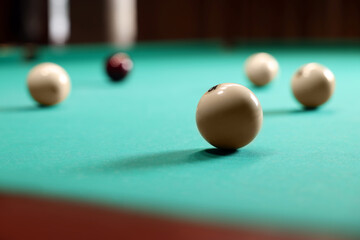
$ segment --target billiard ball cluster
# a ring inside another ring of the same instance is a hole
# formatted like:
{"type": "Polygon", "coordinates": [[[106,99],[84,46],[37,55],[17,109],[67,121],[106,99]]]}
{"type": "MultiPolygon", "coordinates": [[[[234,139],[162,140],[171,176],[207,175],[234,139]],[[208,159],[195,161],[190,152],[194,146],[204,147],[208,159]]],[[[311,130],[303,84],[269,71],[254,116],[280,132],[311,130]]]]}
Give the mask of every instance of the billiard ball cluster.
{"type": "MultiPolygon", "coordinates": [[[[292,91],[296,99],[304,106],[308,108],[314,108],[323,104],[329,100],[333,93],[335,88],[335,78],[333,73],[327,68],[317,63],[308,63],[297,70],[294,75],[291,82],[292,91]]],[[[245,71],[247,76],[252,83],[257,86],[263,86],[271,82],[275,78],[278,73],[279,65],[275,58],[269,54],[265,53],[258,53],[250,56],[245,63],[245,71]]]]}
{"type": "MultiPolygon", "coordinates": [[[[59,65],[52,63],[41,63],[32,68],[27,77],[27,84],[29,92],[35,101],[42,105],[47,106],[55,105],[65,100],[69,95],[71,87],[71,82],[68,73],[59,65]]],[[[132,69],[133,63],[129,56],[124,53],[116,53],[109,57],[105,63],[108,76],[112,81],[117,82],[125,79],[125,78],[132,69]]]]}
{"type": "MultiPolygon", "coordinates": [[[[260,131],[263,119],[263,113],[260,102],[253,92],[241,85],[233,83],[223,83],[210,88],[201,98],[198,104],[196,112],[196,121],[199,132],[211,145],[221,149],[238,149],[250,143],[260,131]]],[[[335,88],[335,79],[334,75],[328,68],[316,63],[309,63],[299,68],[295,73],[292,79],[291,84],[292,91],[296,99],[306,108],[315,108],[323,104],[331,98],[335,88]]],[[[275,58],[267,53],[258,53],[250,56],[245,63],[245,72],[249,80],[255,85],[259,87],[267,85],[277,76],[279,69],[279,65],[275,58]]]]}
{"type": "MultiPolygon", "coordinates": [[[[210,144],[218,148],[225,149],[237,149],[245,146],[251,142],[257,135],[261,128],[263,120],[263,113],[261,105],[258,99],[252,91],[242,85],[234,83],[223,83],[210,88],[201,98],[198,104],[196,112],[196,121],[199,132],[210,144]]],[[[332,96],[335,86],[335,78],[332,72],[328,68],[316,63],[309,63],[299,68],[295,73],[292,79],[291,84],[292,90],[295,97],[302,105],[308,108],[314,108],[323,104],[332,96]]],[[[36,66],[29,72],[27,80],[28,88],[31,95],[35,101],[42,105],[48,106],[57,104],[65,100],[70,93],[71,85],[70,78],[66,71],[59,65],[52,63],[43,63],[36,66]]],[[[268,53],[257,53],[249,57],[245,63],[245,72],[250,81],[255,85],[259,87],[267,85],[278,75],[279,65],[276,59],[268,53]]],[[[116,53],[108,58],[105,64],[105,68],[109,78],[115,82],[123,81],[132,69],[133,63],[129,56],[124,53],[116,53]]]]}

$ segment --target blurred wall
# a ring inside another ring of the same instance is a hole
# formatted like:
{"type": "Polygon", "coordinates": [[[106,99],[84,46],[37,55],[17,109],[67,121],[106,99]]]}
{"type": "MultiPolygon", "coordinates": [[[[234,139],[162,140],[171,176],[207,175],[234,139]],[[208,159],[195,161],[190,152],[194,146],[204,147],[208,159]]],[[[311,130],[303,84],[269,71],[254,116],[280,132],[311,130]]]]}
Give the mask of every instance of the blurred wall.
{"type": "Polygon", "coordinates": [[[219,37],[228,39],[267,38],[360,38],[360,1],[354,0],[273,0],[195,0],[170,0],[166,1],[158,0],[147,1],[139,0],[138,4],[139,40],[148,40],[188,38],[212,38],[219,37]]]}
{"type": "MultiPolygon", "coordinates": [[[[360,39],[360,0],[274,0],[270,1],[264,0],[137,0],[138,41],[161,40],[218,38],[230,42],[239,39],[265,38],[280,39],[316,39],[320,38],[333,39],[360,39]]],[[[107,41],[107,24],[106,1],[96,0],[70,0],[71,35],[69,43],[80,43],[103,42],[107,41]]],[[[46,0],[0,0],[0,43],[28,41],[22,32],[21,22],[24,21],[24,7],[18,6],[34,2],[40,5],[38,16],[41,20],[38,28],[41,33],[37,41],[43,43],[48,42],[47,35],[47,27],[46,0]]]]}
{"type": "Polygon", "coordinates": [[[107,42],[107,34],[106,1],[102,0],[70,0],[70,8],[71,30],[70,42],[76,43],[89,42],[87,43],[98,42],[107,42]]]}
{"type": "Polygon", "coordinates": [[[34,42],[41,43],[46,43],[48,35],[47,18],[48,18],[47,11],[47,0],[0,0],[0,43],[34,42]]]}

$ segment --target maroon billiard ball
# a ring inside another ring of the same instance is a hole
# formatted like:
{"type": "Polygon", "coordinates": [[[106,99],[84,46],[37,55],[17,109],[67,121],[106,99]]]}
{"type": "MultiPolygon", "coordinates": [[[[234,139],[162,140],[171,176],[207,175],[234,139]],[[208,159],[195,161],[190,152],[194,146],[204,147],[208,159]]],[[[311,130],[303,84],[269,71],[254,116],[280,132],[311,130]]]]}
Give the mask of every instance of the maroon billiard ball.
{"type": "Polygon", "coordinates": [[[115,81],[115,82],[123,80],[128,74],[131,70],[133,66],[133,63],[128,55],[124,53],[116,53],[108,58],[106,62],[106,69],[107,73],[111,80],[115,81]]]}

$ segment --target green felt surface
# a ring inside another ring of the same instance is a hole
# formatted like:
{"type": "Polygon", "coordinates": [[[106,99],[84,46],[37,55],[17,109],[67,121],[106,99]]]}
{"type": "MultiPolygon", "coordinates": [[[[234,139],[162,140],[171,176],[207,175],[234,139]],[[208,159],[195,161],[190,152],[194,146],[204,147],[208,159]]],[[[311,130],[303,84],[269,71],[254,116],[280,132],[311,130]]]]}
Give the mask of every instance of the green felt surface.
{"type": "Polygon", "coordinates": [[[0,190],[6,192],[11,191],[67,197],[187,217],[213,219],[234,223],[268,223],[280,226],[295,226],[306,229],[329,229],[345,233],[360,234],[360,48],[357,44],[276,45],[254,44],[240,45],[232,50],[226,50],[216,43],[156,43],[152,44],[140,44],[130,51],[135,65],[134,70],[125,83],[111,84],[104,75],[103,60],[113,49],[106,46],[72,46],[61,49],[42,48],[40,57],[36,62],[28,63],[21,60],[19,48],[0,52],[0,190]],[[202,139],[196,128],[195,113],[197,103],[204,92],[214,85],[222,82],[235,82],[250,87],[260,100],[264,111],[264,122],[261,132],[251,144],[232,154],[226,155],[215,154],[209,144],[202,139]],[[333,98],[321,108],[315,111],[304,111],[291,95],[290,78],[297,68],[308,62],[318,62],[329,67],[336,76],[336,88],[333,98]],[[26,76],[31,67],[42,61],[51,61],[62,65],[70,74],[72,81],[72,91],[70,97],[61,105],[50,108],[38,108],[27,92],[25,82],[26,76]],[[277,80],[265,88],[253,88],[246,79],[243,72],[243,63],[250,54],[259,51],[266,51],[274,55],[280,63],[281,73],[277,80]]]}

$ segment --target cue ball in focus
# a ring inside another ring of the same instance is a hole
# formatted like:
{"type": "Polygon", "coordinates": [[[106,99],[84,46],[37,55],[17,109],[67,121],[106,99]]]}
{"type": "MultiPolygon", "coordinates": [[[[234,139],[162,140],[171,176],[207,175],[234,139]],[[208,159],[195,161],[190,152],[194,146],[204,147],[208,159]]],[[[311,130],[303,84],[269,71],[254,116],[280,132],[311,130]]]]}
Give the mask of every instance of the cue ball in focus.
{"type": "Polygon", "coordinates": [[[123,80],[133,68],[133,63],[129,56],[127,54],[123,53],[116,53],[108,58],[106,62],[106,70],[108,75],[112,81],[117,82],[123,80]]]}
{"type": "Polygon", "coordinates": [[[259,101],[253,92],[241,85],[232,83],[224,83],[215,86],[208,90],[201,98],[198,104],[196,112],[196,121],[199,132],[210,144],[218,148],[225,149],[238,149],[250,143],[256,136],[261,128],[263,119],[263,112],[259,101]]]}
{"type": "Polygon", "coordinates": [[[69,76],[65,70],[60,66],[56,64],[52,63],[41,63],[32,68],[28,75],[27,79],[27,83],[29,91],[34,100],[36,100],[39,104],[47,106],[58,104],[66,99],[70,92],[71,84],[69,76]]]}
{"type": "Polygon", "coordinates": [[[335,88],[335,77],[333,73],[327,68],[317,63],[309,63],[299,68],[294,75],[292,79],[291,85],[293,93],[295,97],[300,103],[306,107],[313,108],[317,107],[323,104],[329,100],[333,93],[335,88]]]}
{"type": "Polygon", "coordinates": [[[279,64],[278,63],[274,57],[267,53],[257,53],[252,55],[246,60],[245,65],[245,71],[248,78],[254,85],[259,86],[263,86],[267,84],[273,80],[276,76],[278,72],[279,68],[279,64]]]}

